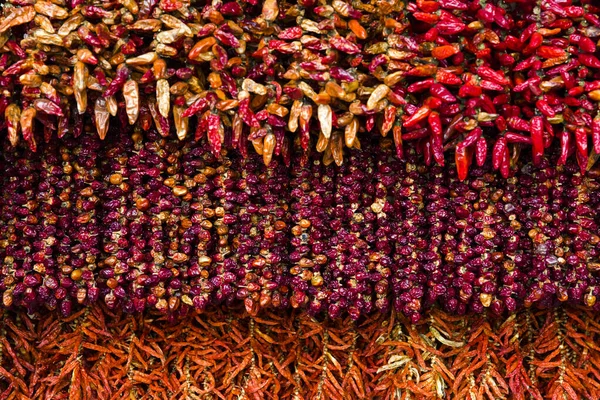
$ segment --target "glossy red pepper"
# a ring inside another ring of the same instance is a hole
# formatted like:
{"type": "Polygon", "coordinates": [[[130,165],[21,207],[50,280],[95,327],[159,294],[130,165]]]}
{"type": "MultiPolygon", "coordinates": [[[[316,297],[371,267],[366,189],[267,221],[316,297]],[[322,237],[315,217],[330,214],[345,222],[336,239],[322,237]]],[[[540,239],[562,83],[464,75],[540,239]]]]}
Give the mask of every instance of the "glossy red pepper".
{"type": "Polygon", "coordinates": [[[524,135],[519,134],[512,132],[507,132],[504,136],[506,139],[508,143],[517,143],[531,145],[532,143],[532,138],[524,135]]]}
{"type": "Polygon", "coordinates": [[[595,56],[591,54],[580,54],[578,58],[579,62],[586,67],[595,68],[597,69],[600,68],[600,60],[595,56]]]}
{"type": "Polygon", "coordinates": [[[407,87],[407,92],[412,93],[417,93],[428,89],[432,87],[432,86],[435,82],[433,78],[429,78],[424,80],[418,81],[411,84],[407,87]]]}
{"type": "Polygon", "coordinates": [[[596,154],[600,154],[600,114],[597,114],[592,123],[592,137],[593,147],[596,154]]]}
{"type": "Polygon", "coordinates": [[[534,116],[531,121],[531,129],[532,147],[533,161],[534,165],[539,165],[542,159],[544,152],[544,137],[543,139],[544,132],[543,121],[543,117],[539,116],[534,116]]]}
{"type": "Polygon", "coordinates": [[[501,72],[497,71],[486,65],[481,65],[477,70],[477,74],[481,77],[488,80],[500,85],[510,85],[510,80],[504,76],[501,72]]]}
{"type": "Polygon", "coordinates": [[[392,128],[395,122],[396,118],[396,116],[397,108],[393,106],[388,106],[384,112],[384,117],[383,122],[381,128],[381,132],[382,136],[386,137],[388,133],[392,128]]]}
{"type": "Polygon", "coordinates": [[[570,135],[568,131],[564,130],[559,133],[560,145],[560,155],[557,161],[557,165],[565,165],[571,149],[572,144],[570,135]]]}
{"type": "Polygon", "coordinates": [[[400,159],[403,159],[403,140],[402,135],[401,128],[398,124],[393,127],[393,137],[395,145],[396,152],[396,156],[400,159]]]}
{"type": "Polygon", "coordinates": [[[585,130],[585,128],[580,126],[576,128],[575,133],[575,142],[576,148],[579,154],[587,158],[588,154],[588,145],[587,134],[585,130]]]}
{"type": "Polygon", "coordinates": [[[436,81],[439,83],[446,85],[461,85],[464,83],[463,82],[460,77],[459,77],[452,73],[441,69],[439,69],[436,74],[436,81]]]}
{"type": "Polygon", "coordinates": [[[483,137],[479,137],[481,138],[477,139],[475,150],[475,156],[477,165],[480,166],[480,167],[484,165],[487,157],[487,142],[485,138],[483,137]]]}
{"type": "Polygon", "coordinates": [[[403,141],[414,140],[425,138],[429,136],[429,130],[426,128],[421,128],[405,133],[403,133],[402,136],[403,141]]]}
{"type": "Polygon", "coordinates": [[[431,149],[433,156],[435,160],[440,166],[444,166],[443,144],[443,140],[442,123],[439,114],[436,112],[431,112],[428,117],[428,122],[431,132],[431,149]]]}
{"type": "Polygon", "coordinates": [[[470,147],[475,144],[482,134],[483,133],[482,128],[478,127],[477,127],[476,128],[469,132],[462,142],[458,143],[456,147],[464,147],[462,148],[470,147]]]}
{"type": "Polygon", "coordinates": [[[503,152],[502,157],[500,168],[500,172],[502,177],[506,179],[507,178],[509,177],[510,173],[510,156],[508,147],[506,147],[503,152]]]}
{"type": "Polygon", "coordinates": [[[522,131],[529,132],[531,128],[530,123],[526,121],[519,117],[514,116],[510,116],[512,117],[507,118],[506,122],[511,129],[514,129],[522,131]]]}
{"type": "Polygon", "coordinates": [[[422,107],[418,109],[415,113],[410,116],[405,120],[403,125],[405,128],[409,128],[415,125],[426,118],[431,112],[431,108],[427,106],[422,106],[422,107]]]}
{"type": "Polygon", "coordinates": [[[462,182],[467,178],[470,164],[469,153],[473,153],[468,148],[464,147],[457,147],[455,150],[455,162],[457,170],[458,177],[462,182]]]}
{"type": "Polygon", "coordinates": [[[497,170],[500,168],[504,155],[505,150],[507,150],[507,142],[505,138],[501,136],[496,142],[493,148],[492,153],[492,164],[494,169],[497,170]]]}

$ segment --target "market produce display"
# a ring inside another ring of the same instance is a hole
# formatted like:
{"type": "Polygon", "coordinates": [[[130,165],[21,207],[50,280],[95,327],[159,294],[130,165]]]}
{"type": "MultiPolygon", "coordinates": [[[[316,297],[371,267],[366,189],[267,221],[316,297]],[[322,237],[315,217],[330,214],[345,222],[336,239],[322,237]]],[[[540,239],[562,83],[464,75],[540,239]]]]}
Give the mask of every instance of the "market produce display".
{"type": "Polygon", "coordinates": [[[102,387],[104,398],[262,398],[275,391],[282,398],[529,398],[599,398],[600,392],[596,338],[600,305],[600,190],[600,53],[600,5],[590,0],[297,1],[87,0],[10,0],[0,7],[0,305],[0,398],[93,398],[102,387]],[[288,357],[277,345],[286,342],[298,353],[288,357]],[[227,355],[220,359],[211,352],[221,345],[227,355]],[[203,350],[188,346],[194,339],[203,343],[203,350]]]}

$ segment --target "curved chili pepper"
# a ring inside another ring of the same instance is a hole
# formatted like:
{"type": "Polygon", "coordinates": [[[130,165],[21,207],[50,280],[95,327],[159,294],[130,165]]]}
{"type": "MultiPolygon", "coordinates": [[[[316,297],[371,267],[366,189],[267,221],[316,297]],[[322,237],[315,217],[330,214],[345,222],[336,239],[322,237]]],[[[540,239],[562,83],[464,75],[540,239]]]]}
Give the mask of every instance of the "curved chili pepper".
{"type": "Polygon", "coordinates": [[[468,174],[468,170],[470,165],[472,156],[472,152],[469,147],[456,147],[455,154],[455,162],[457,170],[459,180],[463,181],[467,178],[468,174]]]}
{"type": "Polygon", "coordinates": [[[504,137],[500,137],[496,142],[493,148],[492,153],[492,164],[494,169],[497,170],[499,169],[502,163],[502,160],[504,156],[504,152],[507,148],[507,141],[504,137]]]}
{"type": "Polygon", "coordinates": [[[415,125],[426,118],[431,112],[431,108],[427,106],[422,106],[422,107],[418,109],[415,113],[408,117],[404,122],[404,127],[407,128],[411,127],[415,125]]]}
{"type": "Polygon", "coordinates": [[[588,151],[587,134],[584,127],[577,127],[575,131],[575,142],[578,153],[582,156],[587,158],[588,156],[588,151]]]}
{"type": "Polygon", "coordinates": [[[592,123],[592,137],[593,147],[596,154],[600,154],[600,114],[597,114],[592,123]]]}
{"type": "Polygon", "coordinates": [[[543,156],[544,152],[544,144],[543,131],[544,133],[543,124],[543,117],[539,116],[534,116],[531,121],[531,136],[532,140],[533,160],[534,165],[539,165],[543,156]]]}

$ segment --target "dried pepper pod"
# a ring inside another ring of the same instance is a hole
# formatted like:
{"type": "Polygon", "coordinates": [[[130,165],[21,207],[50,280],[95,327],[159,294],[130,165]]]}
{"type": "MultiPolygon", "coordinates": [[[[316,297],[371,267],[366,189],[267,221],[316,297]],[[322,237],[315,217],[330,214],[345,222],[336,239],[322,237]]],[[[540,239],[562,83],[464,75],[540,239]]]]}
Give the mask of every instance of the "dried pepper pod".
{"type": "Polygon", "coordinates": [[[106,136],[108,132],[110,115],[107,108],[107,102],[105,98],[100,97],[96,99],[94,107],[94,120],[97,132],[99,137],[103,140],[106,136]]]}
{"type": "Polygon", "coordinates": [[[138,84],[135,80],[128,80],[123,87],[123,96],[125,100],[125,104],[128,120],[130,125],[134,125],[137,121],[139,117],[140,111],[140,96],[138,84]]]}

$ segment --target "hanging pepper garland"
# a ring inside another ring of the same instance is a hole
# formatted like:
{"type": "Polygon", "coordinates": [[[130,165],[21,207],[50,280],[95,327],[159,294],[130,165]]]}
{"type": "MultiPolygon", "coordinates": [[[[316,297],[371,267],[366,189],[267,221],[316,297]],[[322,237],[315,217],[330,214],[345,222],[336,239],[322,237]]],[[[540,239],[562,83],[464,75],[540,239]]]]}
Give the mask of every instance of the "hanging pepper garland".
{"type": "Polygon", "coordinates": [[[489,399],[596,398],[600,395],[599,370],[600,350],[597,345],[600,326],[597,313],[587,308],[566,307],[553,310],[525,310],[500,319],[485,315],[458,316],[436,310],[416,325],[396,313],[376,314],[357,323],[348,318],[320,321],[300,312],[265,312],[253,317],[236,307],[216,307],[200,315],[192,313],[171,322],[167,317],[150,313],[131,315],[92,305],[64,319],[52,313],[33,318],[23,313],[3,312],[0,345],[0,396],[7,398],[96,399],[127,398],[188,399],[271,398],[369,399],[380,398],[419,399],[489,399]]]}
{"type": "Polygon", "coordinates": [[[314,316],[338,317],[349,314],[352,319],[393,308],[417,323],[435,303],[455,315],[488,311],[498,315],[525,307],[549,307],[567,303],[600,309],[599,217],[594,210],[600,208],[599,169],[595,167],[582,176],[575,161],[556,167],[557,154],[542,157],[537,168],[526,154],[515,162],[515,174],[505,181],[488,163],[476,168],[461,182],[453,165],[424,167],[412,149],[405,154],[406,161],[397,160],[391,138],[363,144],[362,150],[351,152],[342,167],[326,166],[318,153],[291,158],[289,168],[275,159],[265,167],[256,153],[243,158],[223,149],[219,160],[210,153],[210,140],[190,141],[166,140],[156,133],[128,135],[111,131],[116,140],[105,142],[92,135],[56,140],[40,147],[40,153],[6,151],[3,155],[0,244],[1,272],[0,290],[4,307],[39,312],[56,309],[66,317],[81,306],[101,304],[128,312],[158,311],[174,318],[191,310],[205,310],[217,304],[243,304],[251,315],[262,309],[301,309],[314,316]]]}
{"type": "Polygon", "coordinates": [[[341,398],[572,399],[600,397],[597,338],[599,301],[598,155],[600,151],[600,54],[600,8],[590,0],[492,1],[473,0],[407,1],[252,1],[129,0],[102,2],[82,0],[9,0],[0,12],[0,170],[0,292],[2,299],[0,334],[0,398],[341,398]]]}
{"type": "Polygon", "coordinates": [[[80,136],[91,122],[100,138],[105,138],[111,124],[156,130],[164,137],[176,136],[181,140],[206,135],[216,156],[224,145],[246,154],[249,141],[267,165],[273,159],[275,146],[284,157],[298,140],[303,150],[330,153],[338,166],[344,161],[344,149],[358,149],[367,136],[392,134],[400,159],[406,146],[416,148],[426,164],[444,165],[454,152],[460,180],[465,178],[474,159],[481,166],[488,157],[505,178],[511,174],[511,150],[522,146],[538,164],[550,145],[561,148],[560,165],[570,157],[576,159],[582,174],[600,151],[600,61],[596,52],[600,32],[600,8],[591,1],[492,1],[470,0],[426,1],[320,2],[305,0],[295,3],[280,1],[205,2],[185,0],[130,0],[98,4],[82,0],[58,1],[10,0],[0,18],[0,83],[4,90],[0,96],[0,118],[14,147],[22,138],[33,151],[40,142],[67,135],[80,136]]]}

